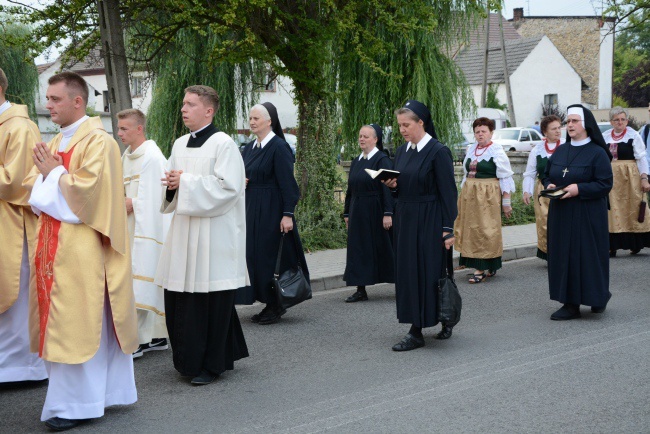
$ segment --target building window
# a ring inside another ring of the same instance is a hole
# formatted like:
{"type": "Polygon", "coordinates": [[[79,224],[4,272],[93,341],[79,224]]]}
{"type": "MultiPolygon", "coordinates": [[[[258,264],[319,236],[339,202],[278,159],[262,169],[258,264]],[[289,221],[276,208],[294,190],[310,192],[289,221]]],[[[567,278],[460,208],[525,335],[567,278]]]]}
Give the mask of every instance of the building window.
{"type": "Polygon", "coordinates": [[[553,105],[556,106],[558,105],[558,95],[556,94],[546,94],[544,97],[544,105],[547,106],[553,105]]]}
{"type": "Polygon", "coordinates": [[[144,81],[143,77],[132,77],[131,80],[131,97],[134,98],[138,98],[143,96],[144,90],[144,81]]]}

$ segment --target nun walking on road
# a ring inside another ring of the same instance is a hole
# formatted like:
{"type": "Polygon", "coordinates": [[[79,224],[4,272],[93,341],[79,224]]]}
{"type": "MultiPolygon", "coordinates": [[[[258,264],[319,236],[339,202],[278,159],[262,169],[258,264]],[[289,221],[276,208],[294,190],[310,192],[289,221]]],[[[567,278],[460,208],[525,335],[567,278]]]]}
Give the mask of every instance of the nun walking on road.
{"type": "Polygon", "coordinates": [[[590,306],[593,313],[603,313],[611,296],[609,289],[609,244],[607,198],[613,184],[612,167],[610,163],[612,157],[592,113],[581,105],[568,106],[567,131],[568,135],[566,143],[558,148],[549,159],[542,182],[545,188],[562,187],[566,193],[559,199],[551,200],[548,217],[548,274],[550,298],[564,305],[550,316],[552,320],[569,320],[581,317],[580,305],[590,306]]]}
{"type": "MultiPolygon", "coordinates": [[[[437,140],[429,109],[420,102],[411,100],[395,112],[401,135],[408,142],[397,149],[395,160],[395,170],[401,172],[398,178],[384,181],[397,199],[394,223],[394,236],[396,260],[396,293],[397,315],[399,322],[411,324],[410,330],[402,340],[391,348],[395,351],[409,351],[425,345],[422,328],[435,326],[438,322],[438,282],[444,273],[443,257],[446,249],[451,249],[454,242],[454,221],[457,215],[457,193],[451,151],[437,140]]],[[[436,336],[440,339],[451,337],[451,325],[443,324],[443,330],[436,336]]]]}
{"type": "Polygon", "coordinates": [[[357,286],[357,291],[344,300],[349,303],[368,300],[366,286],[381,283],[394,283],[394,257],[391,236],[392,219],[394,203],[390,190],[379,181],[370,177],[365,169],[375,170],[392,169],[392,162],[383,151],[382,130],[379,125],[371,124],[361,127],[359,134],[359,144],[362,151],[358,158],[353,159],[351,164],[345,200],[344,217],[348,231],[347,256],[344,277],[347,286],[357,286]]]}
{"type": "Polygon", "coordinates": [[[306,278],[309,282],[309,274],[294,216],[294,211],[300,195],[298,186],[294,177],[294,157],[284,137],[275,106],[268,102],[252,106],[249,117],[250,131],[257,136],[256,140],[246,145],[242,154],[245,166],[247,182],[246,191],[246,253],[248,269],[251,285],[237,290],[236,304],[252,304],[256,301],[267,304],[260,313],[252,316],[251,321],[263,325],[274,324],[287,312],[279,303],[271,281],[274,273],[281,236],[286,233],[281,262],[280,273],[295,265],[299,260],[306,278]]]}

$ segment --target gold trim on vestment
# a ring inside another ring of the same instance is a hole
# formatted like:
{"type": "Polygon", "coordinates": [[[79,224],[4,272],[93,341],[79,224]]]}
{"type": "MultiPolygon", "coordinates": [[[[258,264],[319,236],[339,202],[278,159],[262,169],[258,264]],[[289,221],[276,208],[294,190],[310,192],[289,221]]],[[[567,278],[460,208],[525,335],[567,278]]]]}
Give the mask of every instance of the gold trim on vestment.
{"type": "Polygon", "coordinates": [[[642,191],[639,171],[635,160],[617,160],[612,162],[613,180],[613,187],[609,195],[610,209],[608,212],[609,233],[643,233],[650,232],[650,209],[646,203],[646,211],[645,220],[642,224],[638,222],[639,209],[640,202],[646,199],[646,195],[642,191]]]}
{"type": "Polygon", "coordinates": [[[136,303],[136,308],[138,309],[147,310],[152,312],[160,316],[164,317],[166,316],[164,312],[161,312],[157,309],[155,307],[139,303],[136,303]]]}
{"type": "Polygon", "coordinates": [[[154,278],[152,278],[144,276],[137,275],[133,275],[133,279],[138,280],[140,280],[145,281],[153,283],[154,282],[154,278]]]}
{"type": "Polygon", "coordinates": [[[124,183],[125,184],[126,184],[133,180],[138,180],[140,177],[140,175],[134,175],[130,177],[125,177],[123,181],[124,183]]]}
{"type": "Polygon", "coordinates": [[[467,178],[463,186],[458,201],[458,216],[454,224],[455,244],[455,249],[460,252],[463,257],[479,259],[492,259],[502,256],[503,250],[501,214],[501,190],[498,178],[483,179],[473,178],[467,178]]]}
{"type": "Polygon", "coordinates": [[[531,200],[533,200],[536,220],[537,238],[537,246],[540,251],[547,253],[547,228],[548,214],[550,199],[543,197],[539,197],[539,192],[544,189],[540,180],[537,180],[535,185],[534,194],[531,200]]]}
{"type": "Polygon", "coordinates": [[[163,245],[163,242],[161,242],[153,238],[141,236],[137,236],[137,235],[133,237],[136,238],[137,238],[149,240],[153,241],[160,245],[163,245]]]}

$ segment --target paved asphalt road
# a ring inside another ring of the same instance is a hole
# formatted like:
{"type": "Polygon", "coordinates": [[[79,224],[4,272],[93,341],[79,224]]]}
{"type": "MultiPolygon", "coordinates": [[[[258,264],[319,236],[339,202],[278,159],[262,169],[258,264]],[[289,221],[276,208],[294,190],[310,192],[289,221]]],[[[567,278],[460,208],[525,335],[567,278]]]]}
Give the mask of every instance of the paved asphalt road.
{"type": "MultiPolygon", "coordinates": [[[[605,314],[597,315],[582,307],[583,319],[566,322],[551,322],[548,317],[559,305],[548,299],[545,263],[537,259],[508,262],[495,278],[477,286],[464,283],[465,272],[456,273],[464,299],[463,318],[449,341],[436,341],[431,337],[439,328],[425,330],[426,347],[405,354],[389,350],[409,329],[395,320],[394,287],[390,285],[369,288],[370,302],[343,304],[351,289],[320,292],[310,301],[291,310],[278,325],[258,326],[248,320],[260,307],[245,307],[239,310],[251,355],[210,386],[193,387],[172,368],[170,351],[146,354],[135,362],[139,399],[137,405],[109,409],[105,417],[85,425],[76,432],[144,433],[229,432],[263,433],[278,432],[364,432],[525,433],[529,432],[602,433],[650,433],[650,253],[648,248],[635,258],[621,253],[612,262],[612,298],[605,314]]],[[[46,386],[0,386],[0,433],[46,432],[39,419],[46,386]]]]}

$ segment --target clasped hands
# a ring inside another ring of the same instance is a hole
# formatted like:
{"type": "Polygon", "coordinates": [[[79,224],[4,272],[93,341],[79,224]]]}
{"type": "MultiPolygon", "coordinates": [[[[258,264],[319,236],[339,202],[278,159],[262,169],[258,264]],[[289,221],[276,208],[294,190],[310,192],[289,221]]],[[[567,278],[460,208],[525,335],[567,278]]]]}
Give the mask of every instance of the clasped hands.
{"type": "Polygon", "coordinates": [[[178,188],[180,183],[180,179],[183,172],[182,170],[172,170],[165,173],[165,177],[161,179],[163,186],[166,186],[168,190],[174,190],[178,188]]]}
{"type": "Polygon", "coordinates": [[[38,142],[34,148],[32,157],[35,165],[39,171],[43,176],[44,180],[48,176],[51,171],[57,167],[63,165],[63,161],[60,155],[56,154],[52,154],[47,146],[45,142],[38,142]]]}

